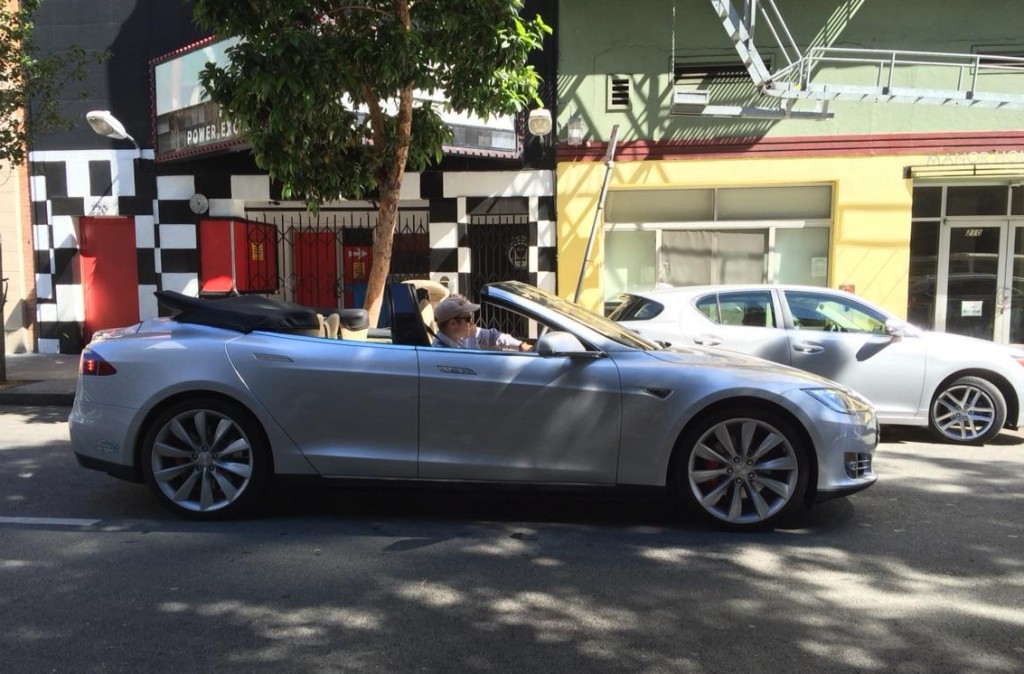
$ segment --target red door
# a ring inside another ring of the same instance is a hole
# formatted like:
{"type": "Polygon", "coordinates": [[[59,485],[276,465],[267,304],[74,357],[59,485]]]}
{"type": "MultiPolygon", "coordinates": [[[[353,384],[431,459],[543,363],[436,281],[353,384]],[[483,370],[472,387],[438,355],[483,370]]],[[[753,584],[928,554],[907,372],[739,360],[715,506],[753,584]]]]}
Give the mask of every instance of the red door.
{"type": "Polygon", "coordinates": [[[84,298],[84,319],[85,339],[87,343],[97,330],[131,325],[139,321],[138,277],[134,219],[110,217],[96,218],[85,217],[80,220],[80,247],[82,278],[84,298]]]}
{"type": "Polygon", "coordinates": [[[295,231],[294,236],[294,268],[296,280],[295,301],[303,305],[320,308],[338,307],[338,275],[336,239],[333,232],[305,231],[295,231]]]}

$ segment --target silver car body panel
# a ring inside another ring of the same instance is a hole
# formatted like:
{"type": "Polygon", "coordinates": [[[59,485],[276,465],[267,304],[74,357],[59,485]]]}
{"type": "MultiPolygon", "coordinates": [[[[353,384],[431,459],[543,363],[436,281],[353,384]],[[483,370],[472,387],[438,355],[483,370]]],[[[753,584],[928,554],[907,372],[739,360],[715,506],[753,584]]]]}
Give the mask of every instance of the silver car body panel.
{"type": "Polygon", "coordinates": [[[416,349],[412,347],[253,332],[231,341],[227,347],[228,354],[239,375],[267,411],[289,435],[320,474],[327,476],[386,477],[417,477],[418,367],[416,349]]]}
{"type": "Polygon", "coordinates": [[[740,398],[760,400],[783,409],[795,418],[806,430],[816,451],[819,491],[841,490],[857,482],[846,477],[843,467],[843,453],[872,453],[878,440],[878,429],[873,412],[868,410],[852,415],[829,410],[805,393],[808,388],[833,388],[835,384],[814,375],[742,355],[696,349],[673,349],[654,352],[635,352],[614,355],[623,379],[623,427],[619,482],[625,484],[664,484],[674,442],[690,422],[711,405],[740,398]],[[667,446],[651,444],[651,436],[666,438],[667,446]]]}
{"type": "MultiPolygon", "coordinates": [[[[88,347],[108,360],[117,363],[117,375],[106,377],[79,377],[75,399],[69,418],[73,448],[84,455],[126,466],[133,466],[137,463],[133,454],[148,417],[157,405],[178,395],[196,396],[204,391],[236,399],[258,419],[274,448],[276,473],[315,475],[316,471],[241,379],[227,357],[226,348],[230,342],[240,337],[239,333],[199,325],[181,324],[165,319],[153,319],[144,323],[139,331],[113,340],[95,342],[88,347]]],[[[280,335],[281,340],[291,340],[288,336],[280,335]]]]}
{"type": "Polygon", "coordinates": [[[931,402],[940,384],[966,371],[995,373],[1011,386],[1019,403],[1017,417],[1007,420],[1013,426],[1024,425],[1024,370],[1007,347],[983,340],[956,335],[926,331],[907,325],[903,335],[893,336],[883,334],[812,331],[794,329],[793,321],[783,294],[787,289],[825,294],[850,300],[898,321],[902,320],[882,308],[844,291],[818,287],[746,285],[685,287],[628,293],[656,301],[666,308],[652,320],[624,321],[619,323],[648,338],[684,345],[715,341],[717,347],[754,355],[763,353],[750,344],[770,329],[785,337],[790,345],[788,360],[778,356],[772,359],[824,376],[859,392],[872,402],[882,423],[902,425],[927,426],[931,402]],[[786,325],[781,329],[716,325],[695,307],[696,300],[710,293],[767,289],[773,293],[776,305],[782,309],[786,325]]]}
{"type": "Polygon", "coordinates": [[[70,422],[73,449],[81,457],[118,467],[137,468],[136,447],[151,411],[174,396],[220,395],[236,400],[253,414],[269,438],[275,473],[352,477],[591,484],[665,485],[671,454],[680,435],[710,405],[727,401],[742,415],[744,400],[756,398],[789,414],[807,433],[818,469],[811,486],[819,493],[855,491],[876,481],[872,472],[850,479],[843,469],[844,454],[871,454],[877,442],[877,424],[870,408],[851,414],[836,412],[806,393],[805,389],[837,386],[805,372],[761,360],[699,348],[656,350],[598,316],[589,320],[563,300],[535,298],[526,285],[498,284],[486,287],[485,296],[551,328],[572,333],[590,349],[589,353],[551,356],[387,344],[258,332],[248,334],[161,319],[145,322],[137,332],[90,344],[88,349],[118,369],[114,376],[81,376],[70,422]]]}
{"type": "Polygon", "coordinates": [[[622,399],[618,369],[609,358],[580,360],[564,356],[540,357],[533,354],[442,348],[420,349],[420,478],[610,484],[616,481],[622,399]]]}

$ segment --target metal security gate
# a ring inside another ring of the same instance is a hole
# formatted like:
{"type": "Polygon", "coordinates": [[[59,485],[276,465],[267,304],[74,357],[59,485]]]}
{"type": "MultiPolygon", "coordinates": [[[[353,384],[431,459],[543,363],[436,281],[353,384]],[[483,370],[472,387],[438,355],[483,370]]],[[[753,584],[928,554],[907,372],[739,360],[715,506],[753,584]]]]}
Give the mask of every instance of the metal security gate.
{"type": "MultiPolygon", "coordinates": [[[[530,223],[528,214],[508,214],[472,216],[467,231],[468,244],[470,248],[471,264],[469,295],[471,300],[477,301],[484,285],[492,282],[514,280],[529,282],[530,223]]],[[[485,327],[495,327],[503,332],[518,336],[526,336],[528,327],[526,319],[505,310],[487,306],[481,313],[480,324],[485,327]]]]}
{"type": "MultiPolygon", "coordinates": [[[[376,211],[346,210],[312,215],[304,211],[265,211],[251,214],[245,225],[245,245],[256,261],[242,266],[237,271],[239,288],[246,288],[324,310],[363,306],[367,280],[373,256],[372,245],[377,216],[376,211]],[[268,283],[267,277],[273,274],[277,276],[268,283]]],[[[429,255],[428,210],[401,210],[395,234],[388,282],[429,277],[429,255]]]]}

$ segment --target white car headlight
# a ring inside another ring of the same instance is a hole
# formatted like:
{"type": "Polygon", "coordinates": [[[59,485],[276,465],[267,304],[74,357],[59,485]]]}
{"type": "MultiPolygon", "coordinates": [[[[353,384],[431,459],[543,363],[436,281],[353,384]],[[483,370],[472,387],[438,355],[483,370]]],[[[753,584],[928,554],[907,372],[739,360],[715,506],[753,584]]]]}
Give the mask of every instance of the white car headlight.
{"type": "Polygon", "coordinates": [[[840,389],[829,388],[802,389],[809,395],[832,410],[844,414],[854,414],[872,409],[870,403],[865,399],[851,392],[840,389]]]}

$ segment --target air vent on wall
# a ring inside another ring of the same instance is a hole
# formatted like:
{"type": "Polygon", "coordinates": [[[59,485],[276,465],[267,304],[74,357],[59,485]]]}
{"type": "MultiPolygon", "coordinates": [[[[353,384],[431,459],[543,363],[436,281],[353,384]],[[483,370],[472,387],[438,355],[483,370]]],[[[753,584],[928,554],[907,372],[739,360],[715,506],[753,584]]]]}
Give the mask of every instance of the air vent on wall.
{"type": "Polygon", "coordinates": [[[607,111],[625,111],[630,109],[631,79],[630,75],[607,75],[607,111]]]}

